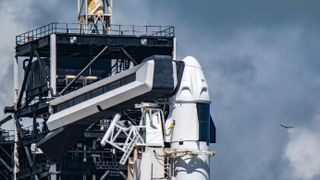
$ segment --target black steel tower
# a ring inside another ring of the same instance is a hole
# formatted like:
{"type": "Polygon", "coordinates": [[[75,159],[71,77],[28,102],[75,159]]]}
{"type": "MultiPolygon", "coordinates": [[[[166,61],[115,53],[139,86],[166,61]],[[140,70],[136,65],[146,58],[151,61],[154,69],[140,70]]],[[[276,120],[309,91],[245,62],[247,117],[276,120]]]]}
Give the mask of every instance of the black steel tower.
{"type": "Polygon", "coordinates": [[[141,63],[146,58],[153,55],[168,55],[175,58],[175,47],[174,26],[139,26],[111,25],[112,2],[105,0],[101,0],[100,4],[95,4],[90,0],[78,0],[78,23],[71,24],[54,22],[16,36],[15,60],[14,64],[15,82],[15,104],[5,108],[5,112],[12,115],[1,121],[0,125],[12,118],[16,126],[16,135],[0,129],[0,179],[99,179],[124,177],[127,168],[118,163],[119,155],[110,147],[100,147],[98,143],[108,125],[103,119],[90,125],[84,126],[84,133],[73,142],[57,142],[57,146],[68,143],[70,147],[67,152],[61,152],[63,158],[56,161],[51,161],[34,146],[44,137],[50,133],[46,126],[46,122],[53,110],[49,106],[48,101],[120,72],[141,63]],[[23,72],[23,77],[19,82],[19,72],[23,72]]]}

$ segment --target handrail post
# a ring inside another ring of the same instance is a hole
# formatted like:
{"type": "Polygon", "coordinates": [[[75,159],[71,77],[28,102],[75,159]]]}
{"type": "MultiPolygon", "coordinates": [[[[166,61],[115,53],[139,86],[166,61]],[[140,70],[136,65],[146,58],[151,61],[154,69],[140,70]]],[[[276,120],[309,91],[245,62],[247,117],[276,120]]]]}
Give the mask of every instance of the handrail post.
{"type": "Polygon", "coordinates": [[[148,35],[148,26],[146,26],[146,32],[145,33],[147,37],[148,35]]]}

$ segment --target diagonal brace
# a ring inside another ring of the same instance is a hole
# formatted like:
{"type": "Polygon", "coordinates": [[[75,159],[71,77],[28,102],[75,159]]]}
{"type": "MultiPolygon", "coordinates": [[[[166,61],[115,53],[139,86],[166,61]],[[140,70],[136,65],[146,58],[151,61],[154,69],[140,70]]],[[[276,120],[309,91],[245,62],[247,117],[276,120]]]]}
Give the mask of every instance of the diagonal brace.
{"type": "Polygon", "coordinates": [[[30,59],[29,57],[27,68],[26,68],[23,81],[20,92],[19,91],[19,95],[17,103],[17,108],[19,109],[20,107],[23,95],[23,93],[25,89],[28,78],[29,73],[32,65],[33,56],[33,52],[31,52],[30,59]]]}
{"type": "Polygon", "coordinates": [[[122,46],[121,48],[122,52],[135,64],[133,65],[137,65],[138,64],[136,60],[132,58],[132,57],[122,46]]]}
{"type": "Polygon", "coordinates": [[[110,46],[105,46],[99,53],[99,54],[94,57],[78,74],[63,90],[59,93],[59,95],[63,95],[66,90],[77,80],[78,80],[83,73],[99,58],[109,47],[110,46]]]}

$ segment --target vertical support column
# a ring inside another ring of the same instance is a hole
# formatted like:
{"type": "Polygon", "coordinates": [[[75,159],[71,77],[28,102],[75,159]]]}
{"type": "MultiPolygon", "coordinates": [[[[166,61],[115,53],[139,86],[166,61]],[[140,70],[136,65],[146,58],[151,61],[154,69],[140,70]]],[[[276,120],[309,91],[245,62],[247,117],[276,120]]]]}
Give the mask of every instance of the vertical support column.
{"type": "MultiPolygon", "coordinates": [[[[109,11],[111,12],[109,12],[111,15],[109,21],[110,19],[110,27],[112,25],[113,21],[112,21],[113,7],[113,0],[110,0],[110,6],[109,11]]],[[[111,29],[110,28],[110,30],[111,30],[111,29]]]]}
{"type": "Polygon", "coordinates": [[[173,38],[173,50],[172,57],[173,55],[173,60],[177,60],[177,38],[173,38]]]}
{"type": "Polygon", "coordinates": [[[87,162],[87,148],[85,143],[84,142],[83,147],[84,155],[83,162],[87,162]]]}
{"type": "MultiPolygon", "coordinates": [[[[95,151],[97,147],[97,140],[93,140],[92,143],[92,147],[93,151],[95,151]]],[[[92,180],[96,180],[96,174],[92,173],[91,178],[92,180]]],[[[94,159],[94,163],[96,162],[94,159]]],[[[95,157],[93,157],[94,158],[95,160],[95,157]]]]}
{"type": "Polygon", "coordinates": [[[78,4],[77,3],[78,9],[77,13],[78,11],[78,21],[81,14],[81,12],[82,6],[81,8],[82,3],[81,5],[81,0],[77,0],[78,4]]]}
{"type": "Polygon", "coordinates": [[[77,17],[78,15],[78,21],[79,25],[80,33],[83,33],[83,28],[84,30],[83,23],[82,15],[83,9],[83,5],[84,1],[83,3],[84,0],[78,0],[78,12],[77,17]]]}
{"type": "Polygon", "coordinates": [[[17,180],[17,174],[19,171],[19,161],[18,146],[18,135],[17,124],[16,126],[18,119],[14,118],[15,131],[14,138],[14,150],[13,154],[14,162],[14,166],[13,179],[16,180],[17,180]]]}
{"type": "Polygon", "coordinates": [[[56,34],[51,34],[50,37],[50,86],[52,89],[53,94],[56,94],[57,92],[56,87],[56,83],[57,61],[57,55],[56,38],[56,34]]]}
{"type": "Polygon", "coordinates": [[[15,56],[13,64],[14,66],[14,75],[13,73],[14,77],[14,101],[13,101],[15,106],[16,106],[18,98],[19,90],[19,80],[18,65],[18,58],[19,57],[15,56]]]}
{"type": "MultiPolygon", "coordinates": [[[[16,124],[16,120],[17,121],[19,120],[15,118],[17,117],[14,117],[14,138],[14,146],[13,155],[14,163],[13,161],[14,166],[13,171],[13,179],[16,180],[17,178],[17,174],[19,171],[19,163],[18,146],[18,132],[16,124]]],[[[18,58],[15,53],[14,56],[14,60],[13,64],[14,68],[14,75],[13,73],[14,79],[14,100],[13,98],[14,105],[16,108],[19,95],[19,79],[18,62],[18,58]]]]}
{"type": "Polygon", "coordinates": [[[88,0],[84,0],[85,2],[84,1],[85,5],[85,19],[84,32],[87,33],[87,30],[88,26],[87,28],[88,24],[88,0]]]}
{"type": "Polygon", "coordinates": [[[36,112],[34,112],[33,117],[33,128],[32,137],[34,141],[35,141],[37,134],[37,119],[36,112]]]}
{"type": "Polygon", "coordinates": [[[51,164],[50,167],[49,172],[50,176],[50,180],[57,180],[57,175],[56,172],[57,174],[56,170],[57,172],[56,165],[57,164],[51,164]]]}

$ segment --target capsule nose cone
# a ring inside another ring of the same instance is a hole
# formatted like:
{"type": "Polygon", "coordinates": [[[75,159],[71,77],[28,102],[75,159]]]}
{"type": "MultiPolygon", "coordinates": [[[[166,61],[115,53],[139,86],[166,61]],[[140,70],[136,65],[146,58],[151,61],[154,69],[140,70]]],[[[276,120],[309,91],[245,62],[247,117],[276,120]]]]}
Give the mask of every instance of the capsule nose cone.
{"type": "Polygon", "coordinates": [[[183,61],[184,62],[186,66],[190,66],[201,69],[200,62],[199,64],[198,60],[191,56],[188,56],[184,58],[183,61]]]}
{"type": "Polygon", "coordinates": [[[190,56],[187,57],[182,60],[185,64],[185,66],[184,70],[180,84],[179,89],[176,94],[176,102],[189,102],[193,103],[198,102],[208,103],[210,102],[208,86],[199,62],[194,57],[190,56]]]}

